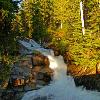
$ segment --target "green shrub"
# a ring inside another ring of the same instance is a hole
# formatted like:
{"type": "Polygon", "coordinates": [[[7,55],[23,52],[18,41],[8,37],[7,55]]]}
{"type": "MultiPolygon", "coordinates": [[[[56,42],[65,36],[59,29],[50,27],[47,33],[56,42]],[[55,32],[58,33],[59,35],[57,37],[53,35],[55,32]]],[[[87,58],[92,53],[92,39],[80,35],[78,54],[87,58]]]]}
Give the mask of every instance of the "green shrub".
{"type": "Polygon", "coordinates": [[[83,36],[79,36],[77,35],[73,36],[72,40],[70,42],[70,38],[69,41],[69,45],[67,49],[67,53],[68,51],[70,55],[73,62],[77,65],[86,66],[91,67],[96,65],[96,63],[100,61],[100,46],[99,42],[100,44],[100,40],[98,37],[97,39],[95,35],[86,34],[83,36]]]}

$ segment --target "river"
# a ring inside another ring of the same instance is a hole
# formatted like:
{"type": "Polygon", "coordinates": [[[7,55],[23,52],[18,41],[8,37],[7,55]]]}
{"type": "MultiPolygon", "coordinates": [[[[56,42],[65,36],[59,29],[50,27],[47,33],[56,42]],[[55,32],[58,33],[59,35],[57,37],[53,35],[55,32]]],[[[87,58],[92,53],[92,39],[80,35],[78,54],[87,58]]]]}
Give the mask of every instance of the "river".
{"type": "MultiPolygon", "coordinates": [[[[73,78],[71,76],[67,76],[66,73],[67,68],[66,64],[65,64],[62,56],[61,55],[57,56],[54,56],[51,52],[47,50],[43,50],[43,48],[39,47],[38,49],[34,47],[35,48],[28,46],[26,47],[31,50],[36,49],[48,57],[50,62],[50,66],[48,66],[54,70],[54,74],[53,81],[51,81],[51,83],[47,86],[45,86],[42,88],[41,89],[28,92],[23,96],[22,100],[100,100],[100,94],[99,92],[86,90],[81,87],[78,87],[78,88],[75,86],[73,78]]],[[[24,40],[23,43],[24,44],[26,44],[24,40]]],[[[29,44],[31,43],[30,41],[29,44]]]]}

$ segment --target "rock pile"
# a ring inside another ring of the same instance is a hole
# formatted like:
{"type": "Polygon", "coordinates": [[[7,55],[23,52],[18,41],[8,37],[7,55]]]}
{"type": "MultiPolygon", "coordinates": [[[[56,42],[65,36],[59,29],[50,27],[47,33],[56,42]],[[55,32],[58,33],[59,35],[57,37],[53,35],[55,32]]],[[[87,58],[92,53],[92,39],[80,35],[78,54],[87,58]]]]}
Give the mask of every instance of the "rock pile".
{"type": "Polygon", "coordinates": [[[22,86],[22,90],[21,88],[22,91],[23,89],[26,90],[32,89],[37,87],[37,85],[44,85],[49,84],[52,79],[53,74],[53,70],[49,68],[49,59],[45,56],[41,54],[35,54],[33,55],[26,55],[26,56],[21,58],[18,62],[15,63],[11,73],[11,76],[10,77],[8,86],[11,88],[11,87],[15,88],[19,89],[18,88],[22,86]],[[33,85],[34,83],[34,87],[33,85]]]}
{"type": "Polygon", "coordinates": [[[34,76],[36,80],[36,84],[40,84],[44,85],[49,83],[52,79],[53,74],[53,70],[49,68],[49,60],[46,56],[39,54],[34,54],[36,55],[32,56],[32,59],[31,57],[33,67],[32,68],[32,76],[34,76]]]}

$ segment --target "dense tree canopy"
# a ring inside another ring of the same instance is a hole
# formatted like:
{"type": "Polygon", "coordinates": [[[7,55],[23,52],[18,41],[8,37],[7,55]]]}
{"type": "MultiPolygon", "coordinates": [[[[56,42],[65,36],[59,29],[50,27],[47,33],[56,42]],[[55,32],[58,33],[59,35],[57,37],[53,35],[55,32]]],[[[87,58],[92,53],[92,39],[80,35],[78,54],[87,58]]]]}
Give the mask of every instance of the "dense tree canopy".
{"type": "Polygon", "coordinates": [[[11,67],[11,62],[12,62],[9,58],[11,57],[7,55],[10,55],[16,48],[16,43],[15,39],[17,35],[16,35],[14,31],[12,31],[12,21],[13,21],[15,17],[15,13],[19,12],[18,11],[18,7],[17,4],[18,2],[11,0],[0,0],[0,63],[2,67],[0,71],[0,80],[5,80],[9,75],[10,69],[11,69],[10,65],[11,67]]]}
{"type": "Polygon", "coordinates": [[[100,10],[100,2],[97,1],[99,0],[82,0],[83,3],[83,9],[85,24],[85,35],[82,34],[81,20],[80,11],[80,2],[81,0],[23,0],[20,5],[18,10],[17,0],[0,0],[0,51],[0,55],[6,55],[8,52],[10,56],[11,51],[17,50],[16,49],[16,37],[27,37],[32,38],[38,42],[47,42],[51,44],[55,45],[56,48],[60,50],[61,54],[65,55],[66,51],[72,62],[78,65],[85,66],[91,66],[91,67],[96,65],[96,63],[100,61],[100,10]]]}
{"type": "Polygon", "coordinates": [[[12,21],[14,20],[15,12],[17,12],[18,11],[17,4],[15,1],[9,0],[0,0],[0,44],[1,48],[0,49],[0,54],[2,52],[3,53],[5,51],[10,51],[12,49],[12,45],[14,48],[14,39],[16,35],[12,30],[12,21]]]}

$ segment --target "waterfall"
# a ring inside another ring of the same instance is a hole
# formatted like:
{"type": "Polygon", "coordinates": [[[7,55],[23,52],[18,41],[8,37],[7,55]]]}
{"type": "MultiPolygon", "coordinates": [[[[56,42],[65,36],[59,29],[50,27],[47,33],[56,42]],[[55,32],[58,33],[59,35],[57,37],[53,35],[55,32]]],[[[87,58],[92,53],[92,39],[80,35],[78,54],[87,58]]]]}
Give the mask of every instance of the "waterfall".
{"type": "MultiPolygon", "coordinates": [[[[55,56],[50,54],[50,52],[45,51],[45,54],[43,51],[43,55],[44,54],[48,57],[50,62],[50,66],[48,66],[54,70],[54,74],[53,81],[47,86],[45,86],[42,88],[41,89],[28,92],[23,96],[22,100],[100,100],[100,93],[99,93],[95,91],[94,92],[92,91],[88,91],[84,89],[75,87],[74,81],[72,77],[66,75],[67,66],[66,65],[64,62],[63,58],[60,54],[60,56],[55,56]]],[[[37,49],[40,50],[42,53],[41,49],[42,48],[38,49],[40,48],[37,49]]]]}

